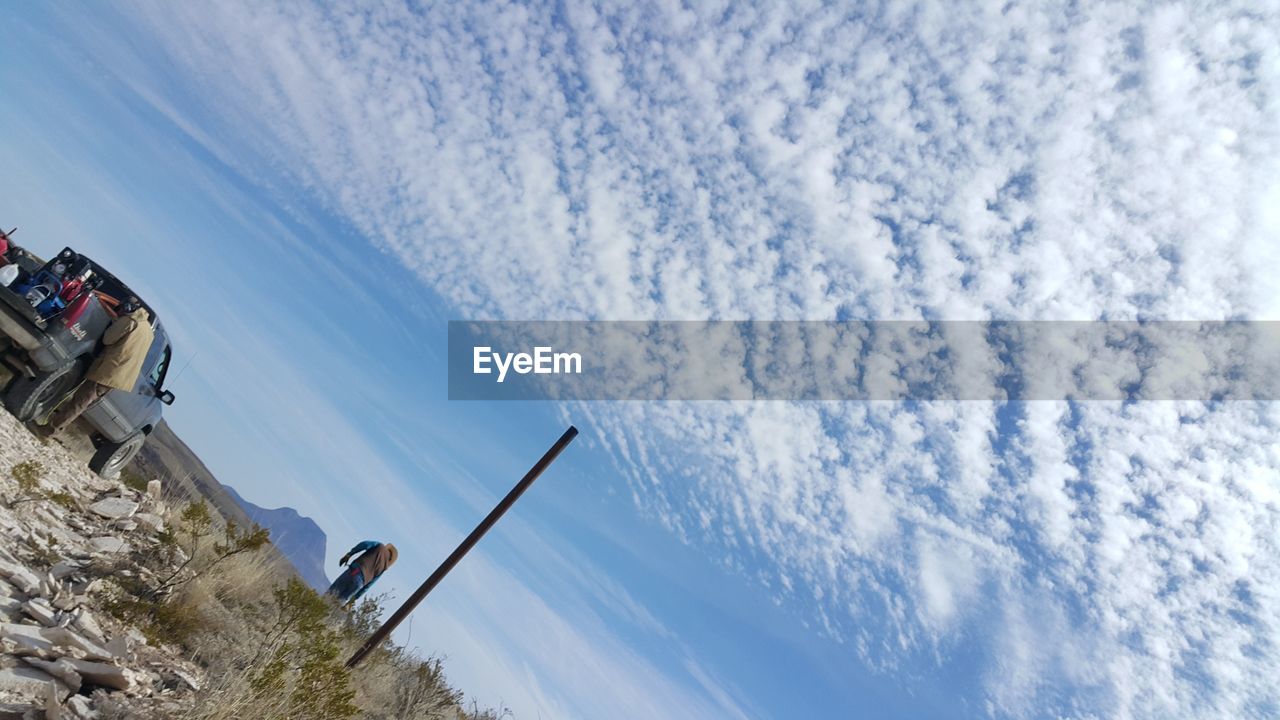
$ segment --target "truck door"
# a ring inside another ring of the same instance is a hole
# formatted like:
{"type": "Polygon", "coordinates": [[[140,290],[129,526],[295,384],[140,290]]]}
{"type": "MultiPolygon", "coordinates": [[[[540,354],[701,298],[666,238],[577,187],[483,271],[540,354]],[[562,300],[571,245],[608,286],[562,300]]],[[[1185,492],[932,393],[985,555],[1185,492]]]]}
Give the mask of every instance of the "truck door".
{"type": "Polygon", "coordinates": [[[113,389],[93,410],[99,410],[93,418],[100,431],[111,440],[117,442],[149,424],[153,424],[160,414],[159,387],[165,376],[171,356],[171,350],[166,334],[158,328],[131,393],[113,389]]]}

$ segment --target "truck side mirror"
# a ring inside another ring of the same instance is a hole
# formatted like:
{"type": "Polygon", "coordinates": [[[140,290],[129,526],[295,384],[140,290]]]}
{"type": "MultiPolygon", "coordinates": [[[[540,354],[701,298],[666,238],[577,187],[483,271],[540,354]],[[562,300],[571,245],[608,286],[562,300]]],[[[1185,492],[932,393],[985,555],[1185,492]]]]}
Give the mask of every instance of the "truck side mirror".
{"type": "Polygon", "coordinates": [[[158,396],[161,402],[166,405],[172,405],[175,399],[174,394],[170,391],[164,389],[158,396]]]}

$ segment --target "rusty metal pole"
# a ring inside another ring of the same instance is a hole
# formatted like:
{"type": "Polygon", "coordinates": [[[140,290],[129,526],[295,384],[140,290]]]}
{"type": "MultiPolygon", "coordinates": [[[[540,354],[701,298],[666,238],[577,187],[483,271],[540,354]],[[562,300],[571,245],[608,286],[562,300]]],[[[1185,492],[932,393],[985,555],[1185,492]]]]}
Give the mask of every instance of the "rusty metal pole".
{"type": "Polygon", "coordinates": [[[396,628],[472,548],[558,456],[578,434],[576,427],[570,426],[556,442],[534,465],[515,486],[386,622],[374,632],[346,663],[346,667],[354,668],[396,628]]]}

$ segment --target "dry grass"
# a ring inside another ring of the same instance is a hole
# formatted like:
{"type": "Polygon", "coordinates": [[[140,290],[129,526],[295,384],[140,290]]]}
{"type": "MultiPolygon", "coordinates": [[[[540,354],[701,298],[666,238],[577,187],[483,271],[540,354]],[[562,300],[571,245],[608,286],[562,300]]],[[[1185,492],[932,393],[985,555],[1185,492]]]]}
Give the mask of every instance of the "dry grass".
{"type": "Polygon", "coordinates": [[[247,718],[279,718],[288,717],[289,707],[288,696],[284,693],[263,696],[253,690],[253,673],[247,669],[223,677],[202,694],[202,701],[186,716],[187,720],[229,720],[247,718]]]}
{"type": "MultiPolygon", "coordinates": [[[[449,686],[440,659],[422,659],[388,642],[374,651],[356,671],[347,671],[342,664],[376,626],[381,612],[376,600],[368,600],[349,615],[296,579],[291,567],[281,567],[275,554],[258,551],[241,553],[217,563],[207,572],[200,572],[160,601],[159,619],[176,627],[162,629],[196,662],[206,669],[208,681],[185,716],[188,720],[255,720],[359,717],[383,720],[494,720],[510,715],[505,711],[463,711],[463,693],[449,686]]],[[[213,543],[202,542],[189,563],[192,568],[206,567],[216,558],[213,543]]],[[[181,525],[176,512],[169,522],[181,525]]]]}
{"type": "Polygon", "coordinates": [[[415,659],[398,661],[374,660],[355,674],[358,688],[357,704],[367,709],[363,717],[390,720],[401,718],[420,720],[449,720],[466,716],[461,710],[462,694],[448,685],[444,677],[442,664],[438,659],[433,658],[424,661],[415,659]]]}

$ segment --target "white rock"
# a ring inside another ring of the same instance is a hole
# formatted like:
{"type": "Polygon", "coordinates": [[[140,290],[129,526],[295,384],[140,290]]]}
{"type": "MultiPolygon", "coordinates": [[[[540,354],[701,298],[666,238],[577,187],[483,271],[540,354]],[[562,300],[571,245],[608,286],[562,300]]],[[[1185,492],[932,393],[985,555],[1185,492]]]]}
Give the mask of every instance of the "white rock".
{"type": "Polygon", "coordinates": [[[11,641],[18,646],[18,653],[22,655],[34,654],[48,656],[54,653],[56,648],[65,648],[90,660],[111,661],[120,657],[101,645],[86,638],[67,628],[57,627],[46,628],[29,625],[6,623],[0,625],[0,638],[11,641]]]}
{"type": "Polygon", "coordinates": [[[46,697],[49,685],[54,685],[54,691],[61,693],[66,690],[57,679],[42,671],[27,667],[10,668],[0,669],[0,690],[29,697],[42,699],[46,697]]]}
{"type": "MultiPolygon", "coordinates": [[[[83,608],[78,611],[75,621],[76,627],[85,634],[85,636],[95,642],[100,644],[105,642],[105,636],[101,627],[93,615],[83,608]]],[[[111,648],[109,646],[105,648],[110,652],[111,648]]]]}
{"type": "Polygon", "coordinates": [[[46,527],[48,540],[46,544],[50,551],[73,555],[73,549],[83,547],[86,541],[85,535],[72,531],[63,526],[46,527]]]}
{"type": "Polygon", "coordinates": [[[68,611],[72,610],[79,606],[85,601],[84,597],[70,592],[60,591],[53,599],[50,604],[59,610],[68,611]]]}
{"type": "Polygon", "coordinates": [[[58,506],[38,506],[35,510],[35,515],[45,521],[41,524],[47,527],[59,525],[65,523],[66,513],[58,506]]]}
{"type": "Polygon", "coordinates": [[[103,536],[93,538],[89,541],[90,545],[94,552],[101,553],[128,553],[131,549],[130,545],[119,537],[111,536],[103,536]]]}
{"type": "Polygon", "coordinates": [[[72,693],[76,692],[81,688],[82,677],[68,659],[61,659],[54,661],[47,661],[34,658],[25,658],[24,661],[33,667],[55,677],[67,686],[72,693]]]}
{"type": "Polygon", "coordinates": [[[4,576],[10,583],[28,595],[38,594],[41,586],[41,579],[34,573],[21,564],[0,560],[0,576],[4,576]]]}
{"type": "Polygon", "coordinates": [[[34,654],[47,655],[53,652],[53,642],[43,635],[46,629],[35,626],[9,623],[0,624],[0,639],[8,640],[16,646],[15,653],[21,655],[29,655],[34,654]]]}
{"type": "Polygon", "coordinates": [[[57,612],[45,598],[35,598],[23,604],[23,610],[29,616],[48,628],[57,625],[57,612]]]}
{"type": "Polygon", "coordinates": [[[28,714],[34,715],[29,704],[19,703],[7,703],[0,703],[0,720],[25,720],[28,714]]]}
{"type": "Polygon", "coordinates": [[[46,688],[45,705],[45,720],[61,720],[62,716],[62,709],[57,688],[52,683],[46,688]]]}
{"type": "Polygon", "coordinates": [[[147,496],[154,501],[158,501],[161,499],[162,491],[162,485],[160,479],[153,479],[147,483],[147,496]]]}
{"type": "Polygon", "coordinates": [[[63,560],[54,565],[50,570],[49,573],[55,580],[60,581],[69,576],[75,573],[81,569],[79,565],[63,560]]]}
{"type": "Polygon", "coordinates": [[[80,480],[87,490],[91,491],[96,494],[114,492],[119,492],[121,486],[118,481],[108,480],[94,474],[80,475],[80,480]]]}
{"type": "Polygon", "coordinates": [[[89,660],[108,661],[117,659],[117,655],[100,645],[66,628],[46,628],[41,631],[41,636],[55,645],[73,649],[89,660]]]}
{"type": "Polygon", "coordinates": [[[0,596],[0,621],[5,623],[14,621],[22,615],[22,602],[16,599],[2,596],[0,596]]]}
{"type": "Polygon", "coordinates": [[[130,517],[138,511],[138,503],[121,497],[109,497],[94,503],[88,507],[90,511],[103,517],[113,520],[130,517]]]}
{"type": "Polygon", "coordinates": [[[138,513],[133,518],[139,526],[143,527],[153,532],[161,532],[164,528],[164,523],[162,518],[157,515],[149,513],[138,513]]]}
{"type": "Polygon", "coordinates": [[[185,683],[193,690],[198,692],[201,688],[201,684],[197,678],[191,674],[184,671],[178,668],[168,668],[174,675],[185,683]]]}
{"type": "Polygon", "coordinates": [[[134,683],[132,673],[121,667],[100,662],[95,662],[84,660],[65,658],[61,662],[68,662],[82,678],[86,682],[118,690],[126,691],[131,689],[134,683]]]}
{"type": "Polygon", "coordinates": [[[88,698],[80,695],[73,695],[67,701],[66,706],[73,716],[79,720],[95,720],[100,716],[93,708],[88,698]]]}
{"type": "Polygon", "coordinates": [[[131,532],[136,529],[137,529],[138,525],[133,519],[124,519],[123,520],[119,520],[114,523],[114,527],[125,532],[131,532]]]}
{"type": "Polygon", "coordinates": [[[148,641],[145,635],[140,631],[133,627],[129,627],[126,631],[126,635],[133,644],[141,646],[148,646],[148,641]]]}
{"type": "Polygon", "coordinates": [[[117,636],[105,644],[104,648],[115,657],[123,659],[132,659],[133,657],[129,640],[124,636],[117,636]]]}

